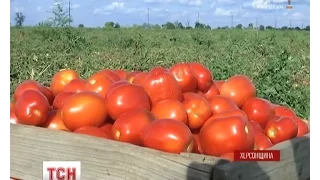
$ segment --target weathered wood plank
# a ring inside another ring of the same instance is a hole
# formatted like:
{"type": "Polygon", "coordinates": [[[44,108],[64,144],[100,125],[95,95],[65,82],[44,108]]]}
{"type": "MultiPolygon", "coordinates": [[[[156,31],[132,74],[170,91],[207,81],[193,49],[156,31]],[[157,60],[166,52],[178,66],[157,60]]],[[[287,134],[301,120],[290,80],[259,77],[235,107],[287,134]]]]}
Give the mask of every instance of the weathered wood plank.
{"type": "Polygon", "coordinates": [[[280,143],[269,149],[277,149],[281,151],[281,162],[235,162],[224,165],[219,165],[215,167],[213,177],[215,179],[242,180],[247,180],[251,179],[260,180],[305,180],[310,177],[310,134],[305,135],[305,136],[280,143]]]}

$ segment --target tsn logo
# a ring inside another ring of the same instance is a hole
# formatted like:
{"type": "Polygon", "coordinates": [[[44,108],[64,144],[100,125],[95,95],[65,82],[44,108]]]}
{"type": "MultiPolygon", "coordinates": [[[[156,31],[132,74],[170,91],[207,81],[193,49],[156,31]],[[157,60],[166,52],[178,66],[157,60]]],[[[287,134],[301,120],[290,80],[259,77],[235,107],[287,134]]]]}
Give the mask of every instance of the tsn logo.
{"type": "Polygon", "coordinates": [[[78,161],[44,161],[43,164],[43,180],[80,180],[81,172],[81,163],[78,161]]]}

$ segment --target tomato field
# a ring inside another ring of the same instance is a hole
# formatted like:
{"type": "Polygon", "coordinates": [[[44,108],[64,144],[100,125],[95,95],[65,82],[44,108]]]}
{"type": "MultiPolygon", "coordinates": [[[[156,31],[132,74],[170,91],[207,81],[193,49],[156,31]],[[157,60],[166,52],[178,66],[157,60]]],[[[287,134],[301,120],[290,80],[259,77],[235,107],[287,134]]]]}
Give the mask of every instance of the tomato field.
{"type": "Polygon", "coordinates": [[[309,36],[306,32],[290,31],[189,30],[150,30],[128,29],[114,30],[92,29],[69,29],[26,28],[11,30],[11,102],[10,106],[11,122],[79,133],[120,141],[172,153],[191,152],[215,156],[229,157],[234,150],[267,149],[276,144],[308,133],[309,105],[309,36]]]}

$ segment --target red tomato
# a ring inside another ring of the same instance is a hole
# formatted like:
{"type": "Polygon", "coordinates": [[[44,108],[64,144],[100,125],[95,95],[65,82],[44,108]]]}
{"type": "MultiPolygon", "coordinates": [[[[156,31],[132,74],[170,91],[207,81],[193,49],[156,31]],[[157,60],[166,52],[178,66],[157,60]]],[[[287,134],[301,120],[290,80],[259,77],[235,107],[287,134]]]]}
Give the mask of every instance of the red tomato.
{"type": "Polygon", "coordinates": [[[43,88],[42,90],[43,86],[41,84],[36,81],[32,80],[27,80],[25,81],[24,81],[16,87],[14,94],[14,101],[16,102],[23,92],[27,90],[36,90],[40,92],[42,92],[43,88]]]}
{"type": "Polygon", "coordinates": [[[86,87],[87,81],[83,79],[79,78],[78,79],[74,79],[67,84],[64,88],[64,92],[72,92],[77,93],[82,92],[86,90],[86,87]]]}
{"type": "Polygon", "coordinates": [[[156,74],[149,74],[144,81],[143,86],[146,91],[150,97],[151,101],[152,106],[153,105],[163,100],[176,100],[181,101],[182,99],[182,92],[180,87],[177,81],[168,73],[164,72],[160,72],[156,74]]]}
{"type": "Polygon", "coordinates": [[[118,70],[114,70],[115,73],[119,76],[121,80],[126,80],[127,78],[127,72],[125,70],[119,69],[118,70]]]}
{"type": "Polygon", "coordinates": [[[131,84],[126,80],[122,80],[115,82],[111,85],[110,86],[108,89],[106,96],[108,96],[108,94],[118,87],[125,84],[131,84]]]}
{"type": "Polygon", "coordinates": [[[215,95],[217,96],[213,96],[209,101],[210,107],[213,112],[214,115],[217,114],[227,111],[233,110],[237,110],[239,109],[236,103],[229,98],[219,95],[215,95]]]}
{"type": "Polygon", "coordinates": [[[69,131],[65,126],[60,116],[60,115],[59,111],[55,110],[51,110],[53,111],[49,111],[48,115],[45,121],[41,126],[46,128],[51,129],[60,130],[69,131]]]}
{"type": "Polygon", "coordinates": [[[220,93],[221,89],[221,88],[225,82],[225,80],[218,80],[214,81],[214,82],[220,93]]]}
{"type": "Polygon", "coordinates": [[[15,110],[14,105],[15,107],[14,103],[10,103],[10,123],[15,124],[19,123],[18,122],[18,120],[15,114],[15,110]]]}
{"type": "Polygon", "coordinates": [[[147,93],[141,86],[133,84],[124,84],[116,88],[106,96],[105,101],[110,117],[114,120],[115,120],[122,114],[133,109],[142,108],[149,110],[151,109],[150,101],[149,97],[147,93]]]}
{"type": "Polygon", "coordinates": [[[298,126],[296,122],[290,117],[279,117],[281,118],[274,119],[268,122],[265,128],[265,135],[270,139],[273,144],[276,144],[293,138],[297,136],[298,130],[298,126]]]}
{"type": "Polygon", "coordinates": [[[66,99],[61,109],[61,113],[60,115],[65,125],[70,131],[74,131],[74,130],[84,126],[95,126],[97,127],[103,124],[106,119],[108,115],[107,110],[105,106],[104,99],[97,94],[93,92],[81,92],[73,95],[66,99]]]}
{"type": "Polygon", "coordinates": [[[206,98],[205,94],[199,90],[196,89],[195,92],[199,95],[205,98],[206,98]]]}
{"type": "Polygon", "coordinates": [[[185,124],[180,121],[169,119],[161,119],[153,121],[142,130],[141,134],[143,146],[146,147],[166,152],[175,153],[188,152],[192,152],[194,143],[192,134],[189,128],[185,124]]]}
{"type": "Polygon", "coordinates": [[[74,133],[83,134],[96,137],[101,138],[112,139],[110,138],[112,137],[107,134],[101,129],[97,127],[93,126],[83,126],[73,131],[74,133]]]}
{"type": "Polygon", "coordinates": [[[298,117],[293,117],[293,120],[297,123],[298,129],[297,137],[299,137],[303,136],[308,133],[309,133],[309,129],[308,124],[298,117]]]}
{"type": "Polygon", "coordinates": [[[274,106],[275,110],[275,115],[278,116],[283,116],[292,117],[296,117],[296,113],[291,109],[287,107],[278,105],[276,105],[274,106]]]}
{"type": "Polygon", "coordinates": [[[155,116],[158,119],[172,119],[180,121],[184,123],[185,124],[187,124],[188,118],[187,113],[185,108],[181,102],[177,100],[164,100],[157,103],[152,107],[151,111],[155,116]]]}
{"type": "Polygon", "coordinates": [[[107,135],[108,133],[108,136],[112,137],[112,126],[114,125],[109,122],[106,122],[100,126],[100,130],[101,128],[107,135]]]}
{"type": "Polygon", "coordinates": [[[121,80],[120,76],[115,73],[114,71],[106,69],[102,69],[104,70],[101,70],[91,76],[92,78],[96,78],[96,76],[106,76],[111,79],[111,80],[115,82],[121,80]]]}
{"type": "Polygon", "coordinates": [[[264,134],[262,133],[264,132],[255,132],[255,137],[254,150],[265,150],[273,146],[273,145],[270,139],[264,134]]]}
{"type": "Polygon", "coordinates": [[[235,161],[234,160],[234,153],[232,152],[228,153],[226,153],[221,155],[220,158],[228,160],[231,162],[235,161]]]}
{"type": "Polygon", "coordinates": [[[248,119],[255,121],[263,128],[264,128],[268,121],[273,119],[275,115],[275,110],[273,104],[269,101],[268,100],[256,97],[254,97],[249,99],[242,105],[242,109],[247,115],[248,119]]]}
{"type": "Polygon", "coordinates": [[[235,75],[226,80],[226,81],[221,88],[220,93],[220,95],[227,97],[231,99],[240,107],[249,99],[256,96],[256,88],[255,86],[247,76],[243,75],[235,75]]]}
{"type": "Polygon", "coordinates": [[[213,82],[212,84],[207,92],[204,93],[206,94],[204,94],[207,99],[210,100],[214,97],[218,95],[219,95],[219,91],[215,84],[213,82]]]}
{"type": "Polygon", "coordinates": [[[50,105],[52,105],[54,98],[55,98],[50,88],[45,86],[42,86],[41,91],[47,98],[50,105]]]}
{"type": "Polygon", "coordinates": [[[130,81],[134,84],[141,85],[141,87],[149,74],[146,72],[142,72],[137,74],[133,77],[132,76],[132,81],[130,81]]]}
{"type": "Polygon", "coordinates": [[[198,83],[189,64],[187,63],[180,63],[173,65],[169,70],[169,71],[171,74],[176,80],[181,88],[182,92],[195,92],[195,91],[197,87],[197,83],[198,83]]]}
{"type": "Polygon", "coordinates": [[[264,132],[260,125],[255,121],[249,120],[249,122],[252,127],[255,133],[256,132],[262,132],[263,133],[264,132]]]}
{"type": "Polygon", "coordinates": [[[75,92],[61,92],[63,93],[59,93],[55,98],[53,102],[53,109],[61,109],[66,99],[71,96],[75,94],[75,92]]]}
{"type": "Polygon", "coordinates": [[[101,97],[105,98],[110,87],[115,81],[114,81],[108,76],[96,74],[88,79],[87,88],[88,91],[90,91],[98,93],[101,97]]]}
{"type": "Polygon", "coordinates": [[[211,117],[210,118],[210,119],[214,119],[225,118],[234,116],[241,117],[245,120],[247,121],[248,119],[247,115],[246,114],[246,113],[239,109],[233,109],[235,110],[224,111],[220,113],[216,114],[215,114],[211,117]]]}
{"type": "Polygon", "coordinates": [[[194,153],[201,154],[202,154],[202,150],[199,139],[199,134],[193,134],[194,147],[192,152],[194,153]]]}
{"type": "Polygon", "coordinates": [[[207,68],[203,65],[199,63],[195,62],[193,63],[189,63],[194,75],[197,80],[197,89],[198,89],[203,92],[207,92],[213,83],[213,77],[209,69],[207,68]]]}
{"type": "Polygon", "coordinates": [[[156,75],[160,73],[166,72],[166,73],[170,72],[165,68],[160,66],[157,66],[155,67],[150,70],[150,74],[156,75]]]}
{"type": "Polygon", "coordinates": [[[254,141],[254,133],[252,128],[248,121],[244,121],[242,117],[234,116],[232,117],[222,118],[211,121],[207,121],[201,129],[199,136],[200,143],[204,154],[209,155],[216,156],[220,156],[226,153],[234,152],[234,150],[249,150],[253,149],[254,141]]]}
{"type": "Polygon", "coordinates": [[[137,145],[142,145],[142,140],[140,136],[140,134],[144,127],[145,127],[155,119],[154,115],[149,111],[143,108],[138,108],[140,109],[134,109],[127,112],[119,116],[119,117],[115,122],[112,128],[112,132],[113,138],[114,139],[118,141],[125,142],[137,145]]]}
{"type": "Polygon", "coordinates": [[[44,95],[40,92],[36,90],[25,90],[20,96],[16,102],[15,105],[14,110],[15,108],[15,114],[19,122],[19,123],[27,125],[39,125],[43,123],[46,119],[47,116],[50,109],[50,105],[45,95],[44,95]]]}
{"type": "Polygon", "coordinates": [[[60,93],[64,91],[64,87],[68,84],[74,79],[76,79],[80,78],[76,71],[69,69],[63,69],[58,72],[53,76],[50,87],[54,96],[55,96],[60,93]]]}
{"type": "Polygon", "coordinates": [[[212,114],[212,109],[211,111],[209,103],[206,99],[195,93],[189,92],[185,93],[184,92],[184,97],[190,96],[190,98],[185,98],[183,102],[182,103],[184,106],[187,112],[188,118],[188,122],[187,124],[190,129],[195,129],[199,128],[204,124],[206,120],[210,118],[212,114]]]}

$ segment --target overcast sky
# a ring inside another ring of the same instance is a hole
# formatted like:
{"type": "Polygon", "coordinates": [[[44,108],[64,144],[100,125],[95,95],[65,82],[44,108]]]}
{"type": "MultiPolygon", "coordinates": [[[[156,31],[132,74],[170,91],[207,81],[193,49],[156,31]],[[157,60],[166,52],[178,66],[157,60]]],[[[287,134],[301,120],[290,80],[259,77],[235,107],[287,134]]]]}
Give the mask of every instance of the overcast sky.
{"type": "MultiPolygon", "coordinates": [[[[274,26],[276,21],[277,26],[289,26],[291,21],[291,26],[305,26],[310,24],[310,0],[291,0],[291,4],[294,8],[290,10],[286,9],[289,0],[71,0],[71,13],[74,20],[73,25],[77,26],[82,23],[87,27],[92,27],[103,26],[106,21],[114,21],[124,25],[141,24],[148,21],[148,7],[149,9],[150,24],[162,24],[168,21],[179,21],[185,24],[188,20],[192,26],[198,18],[198,12],[201,23],[209,24],[212,27],[231,25],[232,17],[234,26],[240,23],[247,27],[250,22],[255,26],[257,21],[258,25],[270,25],[274,26]]],[[[10,15],[11,23],[14,24],[15,12],[22,12],[26,17],[24,25],[35,25],[49,17],[51,13],[48,13],[54,4],[54,0],[11,0],[10,15]]],[[[68,8],[68,0],[64,0],[65,7],[68,8]]]]}

